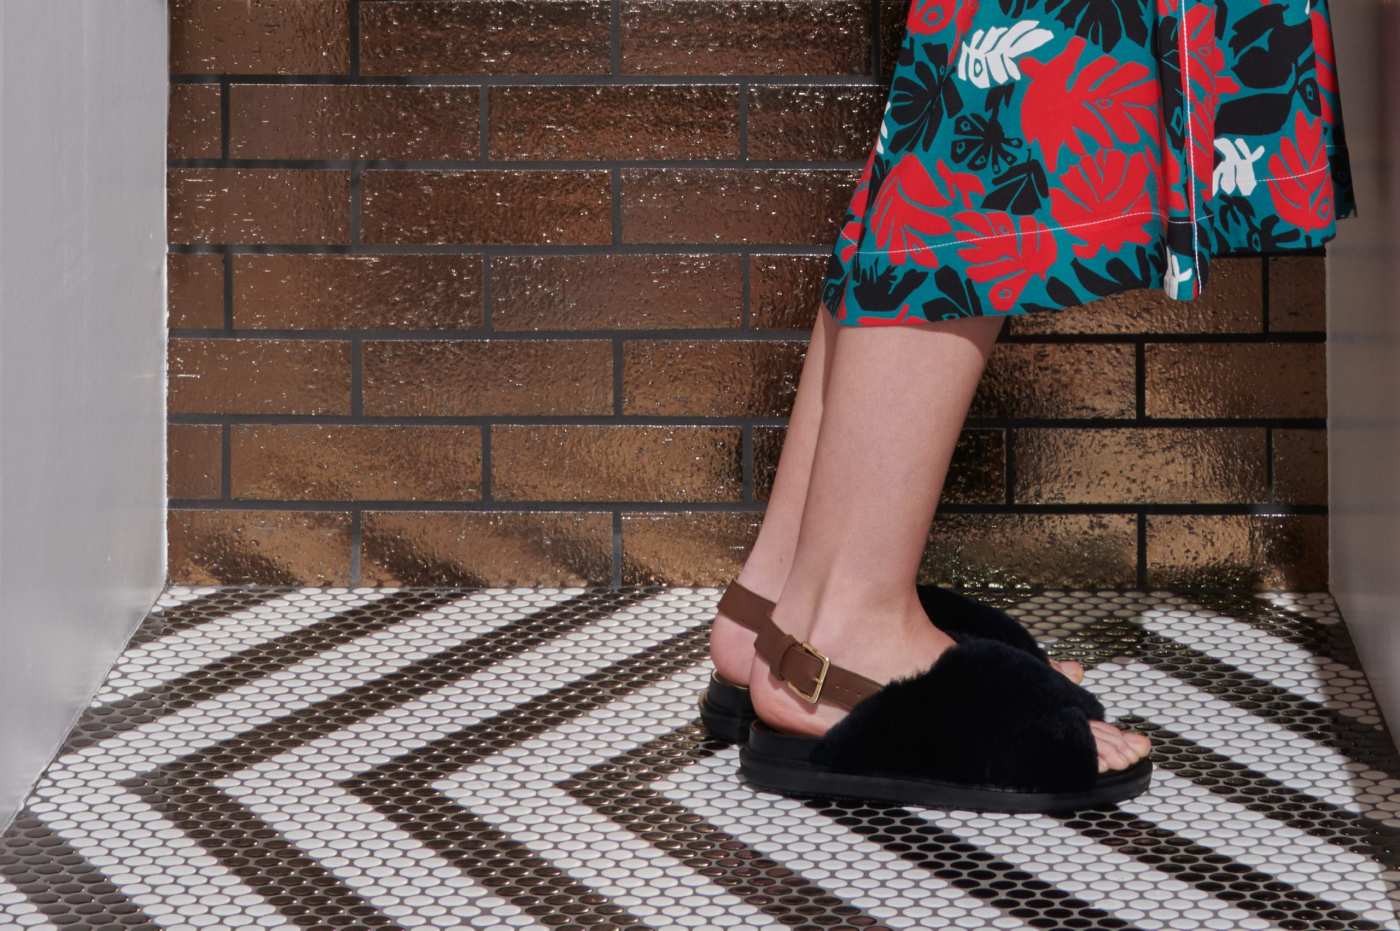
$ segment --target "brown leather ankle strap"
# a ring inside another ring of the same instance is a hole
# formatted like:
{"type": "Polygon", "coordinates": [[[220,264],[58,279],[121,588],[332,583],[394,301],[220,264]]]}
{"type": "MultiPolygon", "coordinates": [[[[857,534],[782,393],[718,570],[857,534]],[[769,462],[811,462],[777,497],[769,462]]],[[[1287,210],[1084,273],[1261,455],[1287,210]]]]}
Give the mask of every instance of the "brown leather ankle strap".
{"type": "Polygon", "coordinates": [[[757,634],[763,628],[774,605],[772,601],[759,595],[736,581],[731,581],[718,602],[717,611],[757,634]]]}
{"type": "Polygon", "coordinates": [[[717,608],[719,612],[757,634],[755,650],[769,665],[770,670],[796,694],[809,703],[826,702],[848,710],[883,686],[878,682],[831,663],[829,659],[809,644],[781,631],[770,616],[775,603],[732,580],[720,598],[717,608]]]}

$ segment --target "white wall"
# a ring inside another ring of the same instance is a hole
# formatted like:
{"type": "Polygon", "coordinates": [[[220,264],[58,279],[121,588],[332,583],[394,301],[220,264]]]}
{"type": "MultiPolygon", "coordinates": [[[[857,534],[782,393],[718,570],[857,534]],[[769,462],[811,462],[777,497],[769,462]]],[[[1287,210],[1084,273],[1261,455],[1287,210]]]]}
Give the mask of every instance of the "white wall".
{"type": "Polygon", "coordinates": [[[1336,29],[1342,98],[1358,193],[1359,217],[1342,221],[1338,240],[1329,248],[1328,351],[1331,583],[1393,734],[1400,739],[1400,4],[1378,0],[1346,0],[1330,4],[1336,29]]]}
{"type": "Polygon", "coordinates": [[[167,89],[165,0],[0,0],[0,828],[6,823],[155,596],[163,579],[164,138],[167,89]]]}

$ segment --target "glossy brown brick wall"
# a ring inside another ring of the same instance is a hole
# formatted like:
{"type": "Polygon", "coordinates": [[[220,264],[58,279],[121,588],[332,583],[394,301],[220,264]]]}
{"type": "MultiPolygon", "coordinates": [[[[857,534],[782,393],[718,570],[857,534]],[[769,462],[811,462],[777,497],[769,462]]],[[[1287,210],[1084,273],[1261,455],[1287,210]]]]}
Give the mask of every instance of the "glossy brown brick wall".
{"type": "MultiPolygon", "coordinates": [[[[181,581],[237,583],[571,585],[725,582],[751,546],[769,495],[836,225],[876,132],[909,0],[172,0],[169,221],[171,577],[181,581]]],[[[1207,585],[1321,587],[1326,581],[1325,305],[1321,256],[1219,260],[1205,298],[1189,304],[1138,291],[1067,312],[1012,320],[994,354],[957,448],[923,566],[926,578],[971,584],[1077,586],[1207,585]]]]}

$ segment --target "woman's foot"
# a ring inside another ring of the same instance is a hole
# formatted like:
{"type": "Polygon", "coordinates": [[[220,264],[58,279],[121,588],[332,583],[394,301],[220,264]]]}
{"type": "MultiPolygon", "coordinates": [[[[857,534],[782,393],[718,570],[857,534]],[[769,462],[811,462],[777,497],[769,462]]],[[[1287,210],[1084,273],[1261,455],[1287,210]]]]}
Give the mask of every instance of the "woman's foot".
{"type": "MultiPolygon", "coordinates": [[[[860,621],[866,629],[876,628],[882,631],[879,637],[861,636],[858,630],[841,631],[832,625],[819,625],[810,638],[812,646],[837,664],[883,683],[917,674],[929,668],[942,652],[955,642],[931,623],[916,599],[876,625],[867,610],[860,621]]],[[[816,736],[824,733],[847,713],[833,704],[809,704],[769,672],[766,662],[754,655],[747,680],[756,712],[764,722],[781,731],[816,736]]],[[[1089,722],[1097,744],[1099,772],[1126,769],[1147,755],[1152,745],[1144,735],[1125,731],[1101,721],[1089,722]]],[[[784,629],[781,607],[774,612],[775,619],[784,629]]]]}

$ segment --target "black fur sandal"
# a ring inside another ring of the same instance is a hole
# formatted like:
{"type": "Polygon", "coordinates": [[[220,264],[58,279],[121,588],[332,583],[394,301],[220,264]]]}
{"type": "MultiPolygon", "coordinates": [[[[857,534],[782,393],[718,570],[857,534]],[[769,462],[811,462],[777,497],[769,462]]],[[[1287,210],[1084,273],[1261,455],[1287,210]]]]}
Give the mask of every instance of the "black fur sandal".
{"type": "Polygon", "coordinates": [[[1123,770],[1098,773],[1095,741],[1085,709],[1074,700],[1075,684],[1031,655],[1000,642],[971,637],[953,644],[923,673],[882,685],[836,665],[810,645],[782,632],[769,619],[755,646],[775,675],[806,701],[832,703],[851,712],[820,738],[785,733],[757,720],[740,752],[740,775],[754,787],[797,797],[843,798],[975,811],[1049,813],[1110,805],[1140,795],[1150,784],[1152,763],[1148,757],[1123,770]]]}
{"type": "MultiPolygon", "coordinates": [[[[958,642],[974,637],[1001,642],[1048,666],[1049,658],[1030,633],[1008,613],[951,590],[932,585],[919,585],[918,595],[923,608],[938,628],[958,642]]],[[[747,687],[727,680],[713,671],[706,690],[699,698],[700,717],[709,737],[731,743],[744,742],[756,717],[747,687]]],[[[757,634],[765,622],[774,603],[733,580],[722,594],[716,610],[757,634]]],[[[1081,704],[1091,719],[1102,719],[1103,709],[1087,691],[1080,688],[1074,700],[1081,704]]]]}

